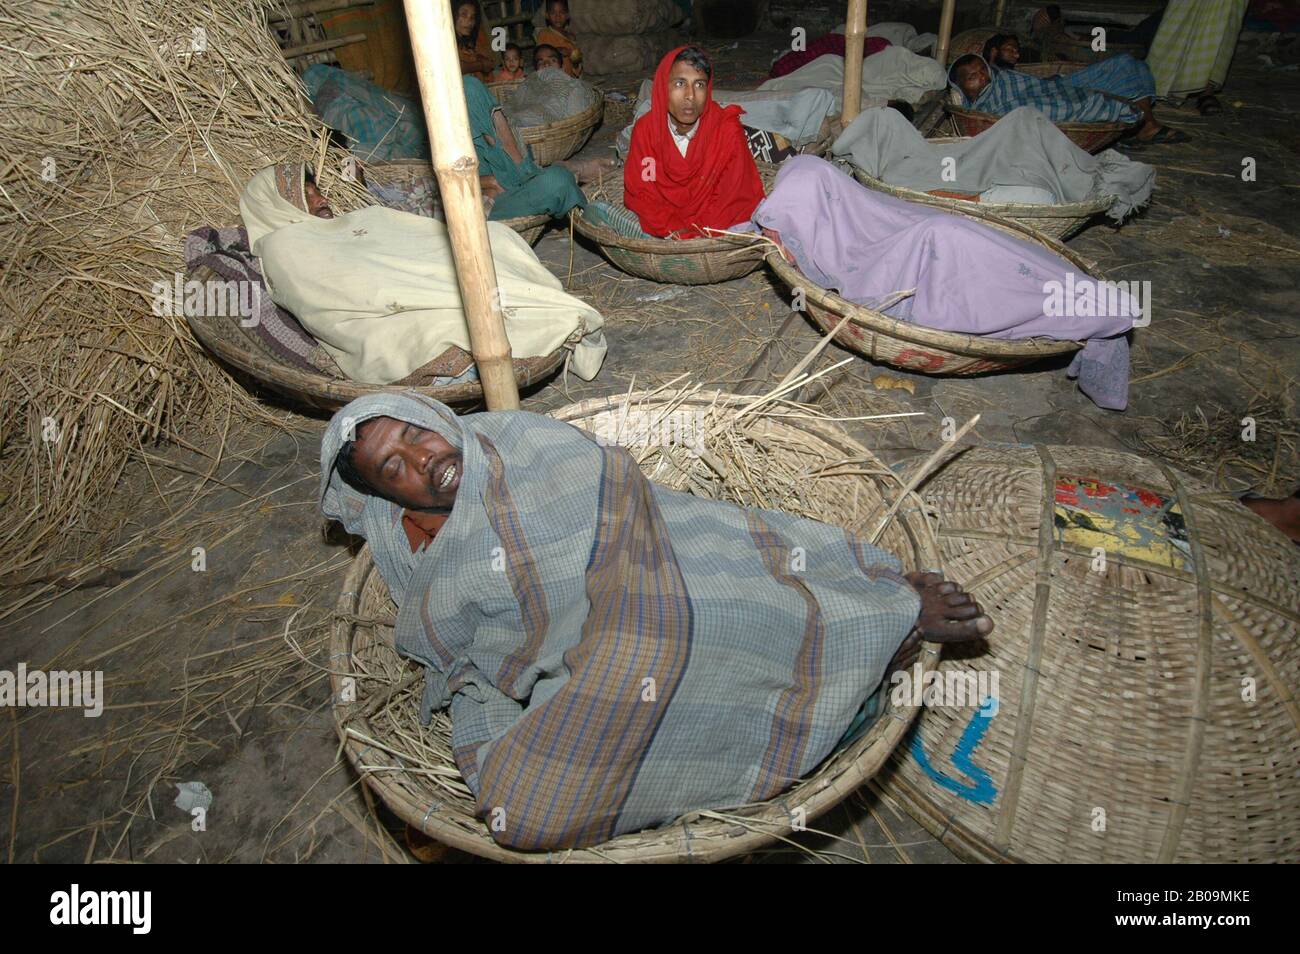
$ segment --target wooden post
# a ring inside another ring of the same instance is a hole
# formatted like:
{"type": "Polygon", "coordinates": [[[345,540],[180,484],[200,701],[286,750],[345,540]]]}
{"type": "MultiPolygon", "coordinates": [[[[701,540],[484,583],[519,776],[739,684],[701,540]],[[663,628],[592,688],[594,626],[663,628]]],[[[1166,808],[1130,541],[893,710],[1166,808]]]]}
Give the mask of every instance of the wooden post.
{"type": "Polygon", "coordinates": [[[450,4],[443,0],[403,0],[435,169],[446,216],[452,252],[468,325],[471,348],[489,410],[518,410],[520,403],[482,204],[477,157],[472,144],[450,4]]]}
{"type": "Polygon", "coordinates": [[[994,26],[1002,27],[1007,5],[1007,0],[998,0],[995,9],[994,26]]]}
{"type": "Polygon", "coordinates": [[[867,0],[849,0],[847,18],[844,81],[841,122],[845,128],[859,114],[861,106],[861,90],[864,42],[865,42],[867,0]]]}
{"type": "Polygon", "coordinates": [[[947,66],[947,60],[952,30],[956,0],[944,0],[941,15],[938,38],[936,46],[935,57],[940,66],[947,66]]]}

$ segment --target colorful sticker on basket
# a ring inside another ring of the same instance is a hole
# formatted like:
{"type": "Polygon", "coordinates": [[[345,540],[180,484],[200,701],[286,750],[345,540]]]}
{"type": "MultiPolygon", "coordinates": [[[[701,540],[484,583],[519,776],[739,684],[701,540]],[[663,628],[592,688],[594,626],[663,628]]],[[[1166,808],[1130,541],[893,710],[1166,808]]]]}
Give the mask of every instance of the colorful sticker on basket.
{"type": "Polygon", "coordinates": [[[1132,560],[1180,569],[1186,568],[1190,562],[1190,552],[1184,520],[1175,497],[1166,496],[1144,488],[1112,484],[1085,477],[1058,476],[1055,493],[1054,524],[1058,541],[1070,543],[1091,551],[1098,546],[1111,554],[1119,554],[1132,560]]]}
{"type": "Polygon", "coordinates": [[[974,752],[981,742],[997,712],[998,707],[992,698],[987,698],[973,712],[971,719],[955,746],[951,759],[952,766],[972,782],[968,783],[956,780],[932,767],[924,751],[920,731],[914,732],[910,752],[927,776],[936,784],[971,802],[983,805],[991,805],[997,796],[997,790],[989,773],[973,763],[974,752]]]}

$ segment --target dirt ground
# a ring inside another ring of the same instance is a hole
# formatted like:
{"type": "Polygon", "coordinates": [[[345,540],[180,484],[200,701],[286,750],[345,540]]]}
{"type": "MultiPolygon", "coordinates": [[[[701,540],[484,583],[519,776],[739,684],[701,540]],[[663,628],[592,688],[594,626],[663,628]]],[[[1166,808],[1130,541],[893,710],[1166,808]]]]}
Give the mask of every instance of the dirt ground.
{"type": "MultiPolygon", "coordinates": [[[[102,669],[107,705],[98,719],[77,711],[31,708],[0,711],[0,857],[13,861],[222,861],[405,862],[401,825],[381,807],[373,813],[353,771],[339,759],[325,668],[330,615],[351,553],[324,533],[316,507],[321,418],[292,416],[281,431],[251,435],[232,425],[220,465],[168,447],[157,452],[165,461],[136,469],[121,496],[139,501],[135,522],[96,577],[74,591],[51,586],[5,596],[0,667],[102,669]],[[215,796],[204,831],[192,831],[190,815],[174,805],[177,782],[201,781],[215,796]]],[[[1146,149],[1137,157],[1159,168],[1152,205],[1121,227],[1095,223],[1070,244],[1112,278],[1150,280],[1154,298],[1151,326],[1134,333],[1131,407],[1121,414],[1097,409],[1064,375],[1064,361],[976,379],[933,379],[855,360],[806,397],[836,415],[919,411],[924,415],[885,426],[849,425],[889,462],[935,448],[946,416],[960,423],[979,412],[975,441],[1094,445],[1156,455],[1227,488],[1289,493],[1300,479],[1294,380],[1300,368],[1297,269],[1300,264],[1300,135],[1294,123],[1300,76],[1239,53],[1217,117],[1171,107],[1159,113],[1194,138],[1187,144],[1146,149]],[[1241,418],[1257,421],[1257,441],[1241,442],[1241,418]],[[1240,176],[1246,157],[1255,159],[1256,181],[1240,176]]],[[[596,381],[555,380],[526,396],[525,408],[543,412],[592,396],[658,384],[681,375],[708,386],[732,388],[790,312],[787,294],[763,271],[724,285],[695,288],[656,285],[623,274],[557,228],[536,247],[542,260],[605,314],[611,350],[596,381]]],[[[955,862],[953,856],[876,791],[863,789],[790,847],[750,857],[747,861],[955,862]]],[[[719,87],[753,86],[789,32],[772,30],[717,49],[719,87]]],[[[812,325],[802,320],[778,345],[777,377],[820,339],[812,325]]],[[[800,5],[811,31],[836,23],[829,5],[800,5]]],[[[601,130],[583,154],[607,155],[615,130],[601,130]]],[[[613,77],[608,86],[635,89],[635,77],[613,77]]],[[[819,368],[850,355],[832,346],[819,368]]]]}

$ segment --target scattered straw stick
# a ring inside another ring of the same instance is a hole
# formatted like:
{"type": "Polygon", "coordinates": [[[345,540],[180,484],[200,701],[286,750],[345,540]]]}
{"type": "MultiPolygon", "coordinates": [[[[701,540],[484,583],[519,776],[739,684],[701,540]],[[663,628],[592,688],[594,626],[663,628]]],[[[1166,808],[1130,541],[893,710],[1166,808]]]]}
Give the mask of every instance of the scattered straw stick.
{"type": "Polygon", "coordinates": [[[901,490],[882,518],[869,539],[872,544],[876,543],[903,502],[929,475],[937,464],[957,446],[960,439],[968,433],[980,420],[980,415],[976,413],[953,437],[950,441],[946,441],[930,455],[914,473],[901,490]]]}
{"type": "Polygon", "coordinates": [[[830,344],[850,319],[846,315],[830,333],[822,338],[781,380],[776,386],[778,390],[804,371],[830,344]]]}

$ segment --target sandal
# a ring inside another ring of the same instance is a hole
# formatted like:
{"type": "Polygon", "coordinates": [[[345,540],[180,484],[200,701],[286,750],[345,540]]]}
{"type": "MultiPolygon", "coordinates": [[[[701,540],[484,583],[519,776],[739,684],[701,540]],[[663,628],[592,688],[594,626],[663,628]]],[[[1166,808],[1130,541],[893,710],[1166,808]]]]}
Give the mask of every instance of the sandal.
{"type": "Polygon", "coordinates": [[[1198,98],[1196,102],[1196,107],[1199,113],[1204,116],[1214,115],[1222,112],[1222,105],[1214,94],[1207,94],[1198,98]]]}
{"type": "Polygon", "coordinates": [[[1152,137],[1145,139],[1134,139],[1143,146],[1156,145],[1170,145],[1188,142],[1190,138],[1186,133],[1168,126],[1162,126],[1152,137]]]}

